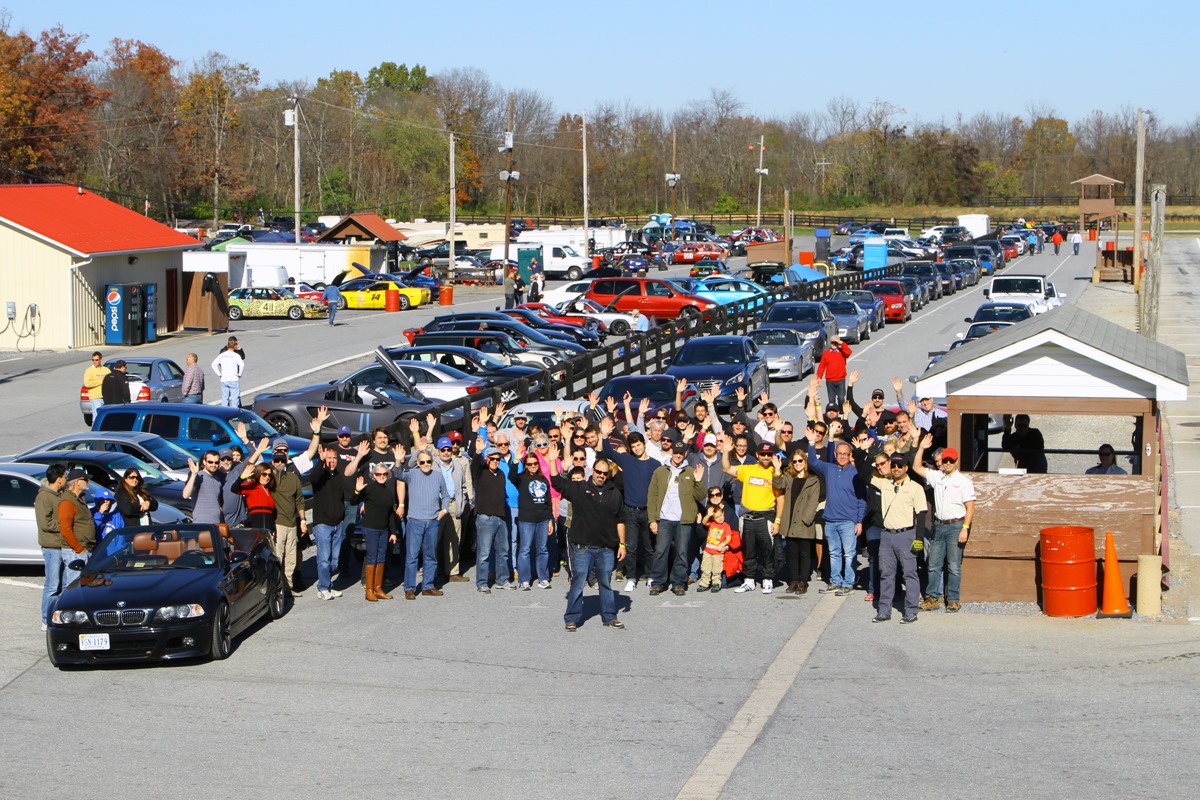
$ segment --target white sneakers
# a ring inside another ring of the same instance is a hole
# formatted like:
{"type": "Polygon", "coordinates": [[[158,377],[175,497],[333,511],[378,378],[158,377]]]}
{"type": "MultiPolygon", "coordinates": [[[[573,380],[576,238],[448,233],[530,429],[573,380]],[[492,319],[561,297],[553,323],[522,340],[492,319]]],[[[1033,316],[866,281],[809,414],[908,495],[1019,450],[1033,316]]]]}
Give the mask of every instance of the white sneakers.
{"type": "Polygon", "coordinates": [[[773,591],[773,580],[769,579],[765,579],[762,583],[762,594],[771,594],[773,591]]]}
{"type": "Polygon", "coordinates": [[[745,580],[742,585],[735,589],[735,593],[744,593],[754,591],[755,587],[755,582],[752,580],[745,580]]]}
{"type": "Polygon", "coordinates": [[[546,580],[539,580],[536,586],[540,589],[550,589],[551,585],[550,581],[546,580]]]}
{"type": "Polygon", "coordinates": [[[327,592],[331,597],[335,598],[343,596],[343,592],[335,589],[331,587],[327,592]]]}
{"type": "Polygon", "coordinates": [[[627,593],[632,593],[636,588],[637,582],[631,579],[626,582],[623,591],[627,593]]]}
{"type": "Polygon", "coordinates": [[[325,601],[335,599],[331,592],[324,591],[322,590],[318,590],[316,595],[318,600],[325,601]]]}

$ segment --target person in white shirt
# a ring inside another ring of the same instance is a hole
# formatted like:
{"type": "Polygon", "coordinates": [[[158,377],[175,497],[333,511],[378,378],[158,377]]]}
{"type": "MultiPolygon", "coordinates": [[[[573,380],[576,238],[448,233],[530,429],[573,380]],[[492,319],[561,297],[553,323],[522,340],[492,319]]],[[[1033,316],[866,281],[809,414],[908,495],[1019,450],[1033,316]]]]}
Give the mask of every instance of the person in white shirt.
{"type": "Polygon", "coordinates": [[[235,351],[236,344],[231,344],[216,357],[212,363],[211,368],[220,381],[222,390],[222,405],[231,407],[240,408],[240,383],[243,372],[244,364],[243,358],[235,351]]]}
{"type": "Polygon", "coordinates": [[[933,436],[927,433],[922,436],[913,459],[913,471],[924,479],[934,493],[934,534],[927,552],[928,579],[927,592],[920,606],[921,610],[935,610],[942,604],[942,575],[944,566],[946,571],[945,604],[947,612],[957,612],[960,608],[961,562],[974,514],[976,497],[973,482],[958,469],[959,453],[953,448],[942,448],[933,454],[940,470],[925,470],[922,461],[925,450],[932,444],[933,436]]]}
{"type": "Polygon", "coordinates": [[[1127,471],[1115,463],[1115,452],[1112,445],[1107,443],[1101,445],[1098,452],[1098,464],[1086,470],[1086,474],[1093,475],[1128,475],[1127,471]]]}
{"type": "Polygon", "coordinates": [[[1082,238],[1081,233],[1077,230],[1071,235],[1071,242],[1073,249],[1073,255],[1079,255],[1082,238]]]}

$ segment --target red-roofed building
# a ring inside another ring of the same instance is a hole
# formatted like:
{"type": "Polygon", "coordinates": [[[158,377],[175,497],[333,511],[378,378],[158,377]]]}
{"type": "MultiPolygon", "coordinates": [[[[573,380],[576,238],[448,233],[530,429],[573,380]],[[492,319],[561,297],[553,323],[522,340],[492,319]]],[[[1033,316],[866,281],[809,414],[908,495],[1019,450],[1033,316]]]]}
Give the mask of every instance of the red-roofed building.
{"type": "Polygon", "coordinates": [[[317,240],[319,242],[376,240],[385,244],[403,241],[408,238],[376,213],[357,213],[343,218],[323,233],[317,240]]]}
{"type": "Polygon", "coordinates": [[[59,349],[97,346],[105,342],[105,298],[109,284],[155,284],[157,309],[154,328],[159,335],[179,328],[180,271],[183,251],[199,247],[201,242],[143,215],[90,192],[69,185],[0,185],[0,301],[14,303],[17,317],[0,336],[0,349],[59,349]]]}

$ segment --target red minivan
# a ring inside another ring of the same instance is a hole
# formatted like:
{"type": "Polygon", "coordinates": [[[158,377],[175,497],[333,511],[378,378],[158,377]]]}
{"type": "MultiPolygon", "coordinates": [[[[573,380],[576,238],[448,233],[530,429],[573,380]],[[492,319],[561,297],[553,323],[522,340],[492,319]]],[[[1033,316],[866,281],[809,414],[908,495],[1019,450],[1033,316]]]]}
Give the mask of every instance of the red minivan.
{"type": "Polygon", "coordinates": [[[697,296],[685,293],[666,279],[632,278],[602,278],[594,280],[584,296],[606,306],[612,304],[619,311],[628,313],[636,309],[643,315],[661,321],[682,317],[707,315],[717,304],[697,296]]]}
{"type": "Polygon", "coordinates": [[[871,292],[885,302],[885,320],[895,320],[903,323],[912,318],[912,312],[909,300],[903,285],[897,281],[883,280],[864,281],[862,288],[871,292]]]}

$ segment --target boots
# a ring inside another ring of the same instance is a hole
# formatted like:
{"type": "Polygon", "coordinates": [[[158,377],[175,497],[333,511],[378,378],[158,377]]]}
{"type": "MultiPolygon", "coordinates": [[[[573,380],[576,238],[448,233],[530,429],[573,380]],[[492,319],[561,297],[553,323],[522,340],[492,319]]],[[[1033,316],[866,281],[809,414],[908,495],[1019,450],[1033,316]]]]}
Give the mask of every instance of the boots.
{"type": "Polygon", "coordinates": [[[386,593],[383,588],[383,584],[385,568],[385,564],[375,564],[374,582],[375,592],[377,599],[382,600],[387,600],[394,599],[392,595],[386,593]]]}
{"type": "Polygon", "coordinates": [[[376,594],[375,586],[374,582],[375,572],[378,566],[373,564],[367,564],[365,567],[365,599],[370,602],[375,602],[379,599],[376,594]]]}
{"type": "Polygon", "coordinates": [[[799,594],[799,581],[793,581],[788,583],[787,593],[792,594],[799,594]]]}

